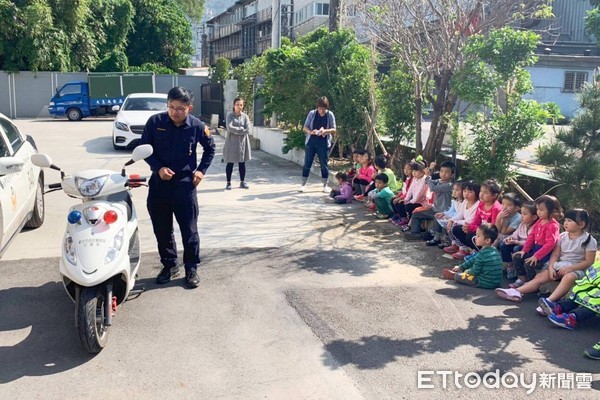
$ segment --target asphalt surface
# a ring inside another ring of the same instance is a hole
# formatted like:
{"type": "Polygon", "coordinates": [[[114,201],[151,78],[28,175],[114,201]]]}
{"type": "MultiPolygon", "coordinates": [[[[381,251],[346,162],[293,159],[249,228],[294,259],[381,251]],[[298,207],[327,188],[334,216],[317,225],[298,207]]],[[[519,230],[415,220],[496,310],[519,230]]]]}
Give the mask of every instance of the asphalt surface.
{"type": "MultiPolygon", "coordinates": [[[[184,289],[181,277],[162,287],[153,282],[160,268],[145,203],[146,188],[134,190],[144,251],[138,284],[147,291],[119,307],[108,345],[98,356],[89,356],[81,349],[73,324],[73,304],[64,292],[57,271],[59,249],[67,208],[73,201],[60,192],[47,195],[47,219],[40,229],[21,233],[1,261],[0,298],[0,399],[64,398],[119,399],[128,397],[150,399],[214,398],[233,399],[329,399],[464,398],[525,398],[525,388],[459,389],[450,378],[445,391],[439,376],[433,379],[434,389],[418,389],[418,371],[442,371],[523,373],[529,383],[534,374],[547,374],[572,373],[585,380],[593,376],[592,389],[559,389],[555,380],[553,389],[536,388],[528,398],[596,398],[600,389],[600,363],[583,357],[582,351],[600,339],[599,320],[592,321],[573,331],[557,328],[535,313],[537,295],[527,296],[521,304],[507,303],[485,290],[464,287],[439,279],[441,268],[452,265],[437,249],[427,249],[421,243],[405,242],[392,224],[371,217],[360,204],[341,206],[325,203],[316,178],[308,193],[296,193],[301,168],[261,152],[255,152],[248,166],[249,191],[237,188],[234,175],[234,191],[225,191],[224,167],[218,155],[199,191],[202,258],[201,286],[194,290],[184,289]]],[[[129,154],[112,150],[109,120],[89,120],[80,122],[20,120],[17,125],[34,136],[41,151],[47,153],[68,172],[84,168],[120,168],[129,154]]],[[[131,172],[149,173],[145,163],[132,166],[131,172]]],[[[46,182],[54,182],[59,175],[49,171],[46,182]]]]}

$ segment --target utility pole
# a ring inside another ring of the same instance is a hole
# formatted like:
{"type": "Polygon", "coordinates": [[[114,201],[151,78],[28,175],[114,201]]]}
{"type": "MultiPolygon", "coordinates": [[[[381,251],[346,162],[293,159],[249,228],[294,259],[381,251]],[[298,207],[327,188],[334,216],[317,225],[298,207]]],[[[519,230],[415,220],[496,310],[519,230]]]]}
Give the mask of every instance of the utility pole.
{"type": "MultiPolygon", "coordinates": [[[[272,42],[271,47],[274,49],[279,49],[281,46],[281,0],[272,0],[272,42]]],[[[271,128],[277,128],[278,124],[277,118],[277,114],[273,111],[271,118],[270,124],[271,128]]]]}

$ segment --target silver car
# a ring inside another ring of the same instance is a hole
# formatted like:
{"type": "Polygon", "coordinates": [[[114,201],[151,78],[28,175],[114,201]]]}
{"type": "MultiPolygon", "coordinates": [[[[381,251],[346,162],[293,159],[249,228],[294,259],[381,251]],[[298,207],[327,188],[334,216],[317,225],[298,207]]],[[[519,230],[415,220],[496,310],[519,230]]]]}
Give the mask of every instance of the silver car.
{"type": "Polygon", "coordinates": [[[37,152],[35,144],[31,137],[23,135],[7,116],[0,114],[0,258],[10,243],[23,228],[38,228],[43,224],[45,212],[44,193],[44,177],[41,169],[33,165],[30,159],[31,155],[37,152]]]}

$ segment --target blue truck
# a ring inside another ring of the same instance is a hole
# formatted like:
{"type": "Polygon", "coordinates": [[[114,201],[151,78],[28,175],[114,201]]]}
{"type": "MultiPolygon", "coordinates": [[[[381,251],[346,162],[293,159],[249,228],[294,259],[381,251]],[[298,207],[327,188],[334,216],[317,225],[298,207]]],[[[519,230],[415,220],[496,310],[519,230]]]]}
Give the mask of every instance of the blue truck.
{"type": "Polygon", "coordinates": [[[63,85],[50,100],[48,110],[53,117],[65,116],[72,121],[77,121],[90,116],[101,116],[116,113],[112,106],[117,105],[121,106],[126,96],[131,93],[155,93],[155,81],[153,73],[139,72],[141,73],[89,73],[87,81],[70,82],[63,85]]]}

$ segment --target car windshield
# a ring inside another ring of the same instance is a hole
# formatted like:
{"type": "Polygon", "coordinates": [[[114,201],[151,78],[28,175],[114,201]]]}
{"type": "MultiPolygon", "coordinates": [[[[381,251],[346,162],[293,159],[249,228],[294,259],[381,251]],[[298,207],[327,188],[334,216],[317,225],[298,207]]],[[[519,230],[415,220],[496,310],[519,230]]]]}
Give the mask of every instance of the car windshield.
{"type": "Polygon", "coordinates": [[[123,110],[132,111],[166,111],[167,107],[166,99],[154,98],[129,98],[123,106],[123,110]]]}

